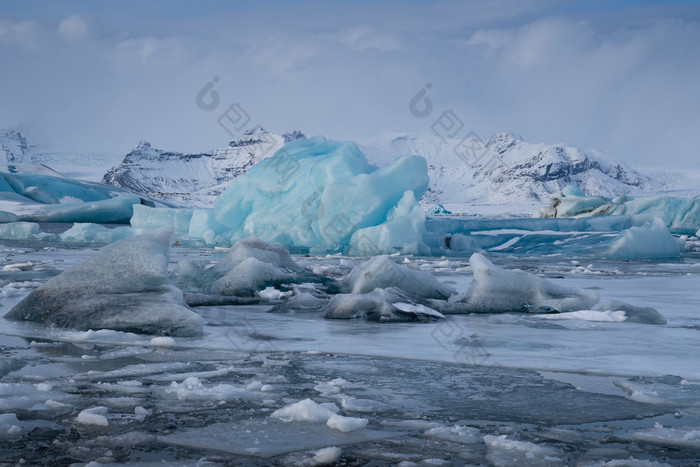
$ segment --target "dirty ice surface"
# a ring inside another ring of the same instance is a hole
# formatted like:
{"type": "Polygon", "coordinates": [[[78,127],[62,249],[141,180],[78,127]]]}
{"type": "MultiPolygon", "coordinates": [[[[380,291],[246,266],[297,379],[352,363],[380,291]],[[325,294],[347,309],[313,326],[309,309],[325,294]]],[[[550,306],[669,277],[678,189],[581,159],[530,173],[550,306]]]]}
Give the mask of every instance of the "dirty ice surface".
{"type": "MultiPolygon", "coordinates": [[[[418,323],[378,323],[359,319],[323,320],[314,286],[301,284],[297,305],[286,307],[259,304],[194,307],[203,320],[203,337],[156,336],[109,330],[68,330],[31,322],[0,320],[0,462],[61,465],[99,463],[214,465],[243,461],[260,465],[316,465],[341,461],[348,465],[465,465],[692,465],[700,461],[700,365],[696,364],[700,339],[700,242],[689,237],[679,260],[630,262],[624,260],[513,255],[509,253],[487,252],[486,271],[526,271],[564,290],[580,290],[601,300],[595,309],[556,314],[506,313],[452,314],[418,323]],[[624,308],[604,305],[618,302],[656,309],[667,324],[632,322],[624,308]]],[[[0,313],[4,314],[49,279],[96,254],[97,248],[54,242],[0,242],[0,313]]],[[[408,297],[467,293],[475,276],[468,257],[426,258],[394,255],[389,260],[433,275],[440,282],[422,290],[408,282],[395,291],[408,297]]],[[[362,290],[366,281],[359,273],[342,281],[363,258],[292,255],[291,259],[308,276],[341,279],[340,295],[362,290]]],[[[196,271],[211,269],[225,258],[228,250],[174,246],[170,252],[169,271],[186,258],[196,271]]],[[[270,286],[262,295],[282,301],[285,291],[270,286]]],[[[283,256],[273,260],[294,269],[283,256]]]]}

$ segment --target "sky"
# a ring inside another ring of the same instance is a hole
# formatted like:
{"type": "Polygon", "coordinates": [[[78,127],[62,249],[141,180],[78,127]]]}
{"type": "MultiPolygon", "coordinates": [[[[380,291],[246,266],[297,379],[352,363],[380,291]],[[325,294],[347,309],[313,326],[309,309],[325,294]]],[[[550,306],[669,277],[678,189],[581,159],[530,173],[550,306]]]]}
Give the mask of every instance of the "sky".
{"type": "Polygon", "coordinates": [[[700,2],[587,0],[399,1],[169,1],[103,0],[48,2],[36,0],[0,0],[0,127],[20,128],[32,142],[57,151],[126,153],[142,139],[166,150],[193,152],[224,146],[245,128],[260,125],[276,133],[295,130],[339,140],[366,142],[385,132],[427,132],[440,113],[451,110],[469,130],[484,138],[509,130],[534,143],[566,143],[585,149],[597,149],[637,167],[700,167],[700,2]],[[417,117],[408,104],[422,90],[414,105],[431,103],[431,115],[417,117]]]}

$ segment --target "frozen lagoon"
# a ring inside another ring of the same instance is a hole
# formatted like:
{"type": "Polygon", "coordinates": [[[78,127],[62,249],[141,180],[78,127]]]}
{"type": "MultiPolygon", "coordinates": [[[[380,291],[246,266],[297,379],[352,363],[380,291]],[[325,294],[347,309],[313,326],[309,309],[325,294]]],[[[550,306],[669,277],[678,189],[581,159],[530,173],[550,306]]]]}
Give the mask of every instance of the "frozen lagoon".
{"type": "MultiPolygon", "coordinates": [[[[360,320],[323,320],[318,313],[268,313],[270,306],[219,306],[195,308],[204,317],[204,338],[163,338],[110,331],[82,332],[54,329],[31,323],[0,320],[3,361],[0,365],[0,437],[2,462],[40,464],[51,458],[53,465],[95,462],[168,463],[204,466],[208,463],[313,464],[320,449],[334,446],[340,449],[340,461],[350,465],[435,462],[454,464],[600,465],[607,460],[631,458],[675,465],[693,465],[700,460],[700,369],[697,361],[700,326],[698,280],[700,273],[700,245],[691,239],[679,262],[640,262],[489,253],[489,258],[501,267],[523,269],[563,286],[597,291],[603,301],[614,299],[656,308],[669,321],[665,326],[609,321],[602,315],[550,320],[532,314],[452,315],[445,320],[426,323],[373,323],[360,320]],[[285,422],[269,416],[276,410],[308,398],[318,403],[333,403],[342,416],[368,419],[367,427],[345,433],[328,427],[325,422],[285,422]]],[[[96,248],[55,243],[3,241],[1,270],[3,314],[48,278],[87,258],[96,248]]],[[[396,258],[411,262],[460,292],[466,292],[472,277],[467,258],[396,258]]],[[[302,265],[331,276],[348,273],[348,261],[340,256],[297,256],[293,258],[302,265]]],[[[183,258],[207,264],[224,257],[225,249],[172,247],[171,266],[183,258]]]]}

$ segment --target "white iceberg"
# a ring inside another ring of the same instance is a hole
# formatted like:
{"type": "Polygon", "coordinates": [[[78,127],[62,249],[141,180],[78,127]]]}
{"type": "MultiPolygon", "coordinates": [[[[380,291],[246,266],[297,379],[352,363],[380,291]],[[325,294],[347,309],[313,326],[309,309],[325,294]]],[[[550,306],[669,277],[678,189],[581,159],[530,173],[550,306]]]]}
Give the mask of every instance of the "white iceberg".
{"type": "Polygon", "coordinates": [[[333,296],[323,310],[323,317],[330,319],[344,319],[363,318],[370,321],[389,322],[422,321],[445,318],[442,314],[435,310],[424,305],[415,303],[399,289],[393,287],[385,289],[375,289],[371,292],[362,294],[338,294],[333,296]]]}
{"type": "Polygon", "coordinates": [[[384,288],[395,287],[401,290],[407,295],[417,299],[425,299],[429,298],[440,299],[445,299],[456,293],[453,288],[437,280],[434,276],[427,272],[408,268],[393,261],[387,256],[377,256],[355,267],[343,280],[343,286],[346,291],[355,294],[367,293],[377,288],[384,288]]]}
{"type": "Polygon", "coordinates": [[[447,313],[490,313],[513,312],[537,312],[541,313],[566,312],[581,310],[588,310],[600,300],[597,293],[580,289],[565,288],[521,270],[506,270],[496,266],[481,254],[475,253],[470,258],[470,266],[474,275],[466,294],[454,296],[447,302],[432,301],[438,310],[447,313]]]}
{"type": "Polygon", "coordinates": [[[685,247],[685,240],[674,237],[660,218],[656,217],[650,219],[641,226],[633,226],[620,232],[609,245],[606,255],[610,258],[630,260],[641,259],[648,260],[671,259],[678,258],[685,247]]]}
{"type": "Polygon", "coordinates": [[[79,330],[106,329],[129,332],[175,336],[201,336],[203,331],[203,319],[184,304],[182,292],[171,283],[167,275],[172,230],[162,230],[149,234],[128,238],[105,246],[90,258],[53,278],[32,292],[13,308],[5,317],[14,320],[32,321],[79,330]]]}

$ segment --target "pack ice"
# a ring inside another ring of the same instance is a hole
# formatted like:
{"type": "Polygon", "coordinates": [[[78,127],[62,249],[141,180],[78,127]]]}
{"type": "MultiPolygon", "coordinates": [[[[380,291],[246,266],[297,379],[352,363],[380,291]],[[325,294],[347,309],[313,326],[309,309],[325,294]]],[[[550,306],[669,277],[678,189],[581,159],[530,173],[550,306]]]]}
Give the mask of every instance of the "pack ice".
{"type": "MultiPolygon", "coordinates": [[[[370,166],[355,143],[330,141],[320,136],[305,140],[297,140],[287,144],[271,157],[256,164],[245,174],[236,178],[216,200],[213,209],[190,209],[187,236],[212,244],[230,244],[252,235],[264,241],[319,252],[348,250],[355,231],[372,227],[385,226],[372,230],[365,230],[362,240],[364,245],[371,241],[374,246],[371,253],[401,251],[408,253],[426,253],[427,249],[421,239],[424,227],[424,214],[417,203],[428,186],[426,161],[420,156],[404,156],[381,168],[370,166]]],[[[134,227],[145,228],[174,223],[173,213],[169,209],[136,209],[131,222],[134,227]]],[[[187,220],[177,219],[179,232],[183,233],[187,220]]]]}
{"type": "Polygon", "coordinates": [[[170,282],[167,275],[172,229],[162,229],[152,233],[124,239],[108,245],[83,262],[53,278],[27,296],[5,315],[6,319],[40,322],[48,325],[83,330],[110,329],[120,331],[173,336],[201,336],[203,331],[203,319],[184,304],[182,292],[170,282]]]}

